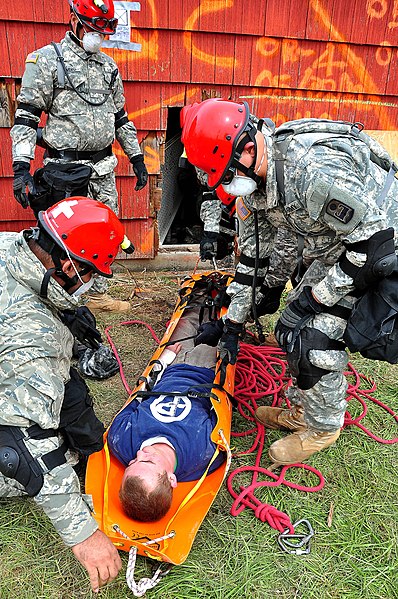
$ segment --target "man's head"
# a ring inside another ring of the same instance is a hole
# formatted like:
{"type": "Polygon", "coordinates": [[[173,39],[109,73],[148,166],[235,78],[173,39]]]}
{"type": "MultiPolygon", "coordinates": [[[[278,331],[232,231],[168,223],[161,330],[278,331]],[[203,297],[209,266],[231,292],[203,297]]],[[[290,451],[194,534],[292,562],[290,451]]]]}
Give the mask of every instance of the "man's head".
{"type": "Polygon", "coordinates": [[[118,20],[114,15],[115,14],[113,0],[68,0],[71,8],[70,24],[72,31],[78,40],[80,40],[84,49],[88,52],[95,52],[99,50],[104,39],[104,35],[113,35],[116,31],[118,20]]]}
{"type": "Polygon", "coordinates": [[[183,108],[181,112],[182,140],[188,160],[197,167],[208,174],[207,185],[212,190],[221,185],[228,194],[235,196],[250,194],[261,184],[266,172],[266,150],[262,133],[258,129],[261,125],[261,120],[257,125],[249,112],[249,108],[246,102],[239,103],[220,99],[210,99],[183,108]]]}
{"type": "Polygon", "coordinates": [[[71,295],[81,290],[83,286],[87,287],[93,280],[93,273],[109,278],[113,276],[111,266],[116,257],[121,245],[126,243],[126,239],[123,226],[112,210],[104,204],[85,197],[70,197],[39,213],[38,218],[38,229],[32,232],[31,239],[42,251],[36,255],[47,268],[42,284],[42,296],[46,298],[49,279],[51,275],[71,295]]]}
{"type": "Polygon", "coordinates": [[[119,497],[124,511],[128,517],[138,521],[148,522],[159,520],[167,513],[171,506],[173,490],[177,485],[177,480],[172,468],[175,458],[174,450],[170,447],[162,444],[155,444],[146,447],[138,451],[135,459],[130,462],[124,473],[119,493],[119,497]]]}

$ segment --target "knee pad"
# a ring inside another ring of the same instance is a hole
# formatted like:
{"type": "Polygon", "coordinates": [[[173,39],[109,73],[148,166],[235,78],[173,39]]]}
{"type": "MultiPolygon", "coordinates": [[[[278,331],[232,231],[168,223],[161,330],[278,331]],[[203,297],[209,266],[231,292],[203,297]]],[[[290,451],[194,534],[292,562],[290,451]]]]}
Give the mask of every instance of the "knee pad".
{"type": "Polygon", "coordinates": [[[21,430],[17,427],[5,426],[0,426],[0,472],[6,477],[17,480],[25,489],[28,495],[32,497],[38,494],[43,485],[44,480],[43,476],[43,472],[40,466],[28,450],[24,442],[24,437],[21,430]]]}
{"type": "Polygon", "coordinates": [[[296,378],[298,388],[302,390],[308,390],[314,386],[322,377],[331,371],[315,366],[310,362],[309,353],[312,350],[338,350],[343,351],[345,347],[344,343],[331,339],[324,333],[314,328],[304,327],[300,332],[297,338],[292,352],[287,354],[287,359],[292,376],[296,378]]]}
{"type": "MultiPolygon", "coordinates": [[[[36,496],[41,489],[44,483],[44,471],[37,459],[33,457],[25,443],[25,439],[30,438],[46,438],[57,435],[53,429],[45,430],[41,429],[38,425],[34,425],[26,430],[26,435],[19,427],[0,425],[0,472],[6,477],[14,479],[22,485],[30,497],[36,496]]],[[[65,453],[65,448],[62,446],[54,450],[41,456],[41,458],[49,471],[59,465],[66,462],[65,453]]]]}
{"type": "Polygon", "coordinates": [[[350,262],[345,253],[343,255],[339,261],[341,269],[353,279],[355,287],[362,290],[384,278],[392,273],[397,263],[394,240],[394,229],[391,227],[387,229],[379,231],[366,240],[350,244],[345,244],[347,251],[362,253],[366,254],[366,263],[361,267],[355,266],[350,262]]]}

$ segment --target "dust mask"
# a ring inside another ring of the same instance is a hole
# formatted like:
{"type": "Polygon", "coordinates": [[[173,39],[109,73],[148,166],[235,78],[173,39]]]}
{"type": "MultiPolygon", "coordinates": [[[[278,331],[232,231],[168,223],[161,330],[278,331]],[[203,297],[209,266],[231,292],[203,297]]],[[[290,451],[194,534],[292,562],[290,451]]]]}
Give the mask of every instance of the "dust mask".
{"type": "Polygon", "coordinates": [[[252,179],[246,176],[235,175],[232,180],[229,184],[221,184],[225,192],[233,196],[247,196],[253,193],[257,188],[257,183],[252,179]]]}
{"type": "Polygon", "coordinates": [[[87,53],[95,53],[99,51],[104,40],[104,36],[102,34],[95,32],[85,32],[83,36],[82,42],[83,48],[87,53]]]}
{"type": "Polygon", "coordinates": [[[88,281],[84,283],[77,289],[71,294],[71,297],[78,298],[83,294],[87,292],[91,288],[94,283],[95,279],[96,278],[92,276],[89,281],[88,281]]]}

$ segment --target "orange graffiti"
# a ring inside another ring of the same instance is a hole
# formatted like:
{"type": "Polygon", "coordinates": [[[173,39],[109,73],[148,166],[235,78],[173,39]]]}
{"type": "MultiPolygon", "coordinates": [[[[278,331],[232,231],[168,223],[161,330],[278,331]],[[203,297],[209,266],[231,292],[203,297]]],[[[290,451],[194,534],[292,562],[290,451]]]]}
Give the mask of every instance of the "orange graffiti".
{"type": "Polygon", "coordinates": [[[391,20],[388,24],[388,28],[391,29],[398,27],[398,0],[394,0],[393,9],[393,20],[391,20]]]}
{"type": "MultiPolygon", "coordinates": [[[[193,43],[191,30],[194,30],[194,26],[199,21],[199,16],[216,12],[232,7],[234,3],[233,0],[202,0],[199,7],[193,11],[191,15],[187,20],[185,24],[183,38],[184,46],[189,53],[195,58],[200,61],[209,64],[215,64],[216,56],[213,54],[209,54],[201,50],[193,43]]],[[[234,57],[221,57],[217,56],[217,66],[220,68],[228,68],[233,69],[237,63],[237,59],[234,57]]]]}
{"type": "MultiPolygon", "coordinates": [[[[379,90],[369,73],[366,66],[360,58],[356,56],[355,52],[348,46],[346,61],[344,68],[350,67],[357,75],[361,80],[363,77],[363,88],[367,90],[367,93],[373,94],[377,94],[379,90]]],[[[310,0],[310,4],[313,10],[314,10],[327,31],[333,32],[333,38],[338,40],[340,42],[347,42],[340,33],[334,26],[330,16],[321,6],[319,0],[310,0]]],[[[394,129],[393,124],[388,114],[388,111],[382,107],[380,111],[380,119],[385,123],[385,128],[390,129],[394,129]],[[381,117],[382,112],[384,117],[382,120],[381,117]]]]}
{"type": "Polygon", "coordinates": [[[160,159],[159,154],[153,147],[149,146],[145,146],[144,150],[145,160],[146,165],[149,173],[160,173],[160,159]]]}
{"type": "MultiPolygon", "coordinates": [[[[397,51],[394,41],[382,41],[377,44],[352,43],[339,29],[334,20],[335,5],[345,0],[309,0],[309,17],[327,33],[328,40],[287,37],[254,36],[254,44],[245,46],[252,55],[244,58],[251,72],[241,70],[243,59],[238,52],[228,56],[216,47],[211,52],[213,32],[205,27],[205,18],[220,13],[236,19],[235,8],[239,11],[242,4],[236,0],[200,0],[186,19],[180,32],[184,64],[184,91],[178,94],[131,113],[133,119],[169,106],[185,104],[193,96],[205,98],[222,95],[233,98],[239,96],[239,86],[250,87],[248,98],[273,98],[276,103],[291,97],[296,101],[290,102],[288,118],[295,118],[312,110],[304,107],[304,103],[317,102],[328,102],[330,107],[329,118],[337,118],[340,104],[346,103],[351,106],[342,112],[358,113],[371,111],[382,129],[393,130],[397,125],[393,110],[397,105],[383,98],[386,89],[386,81],[393,75],[391,66],[397,51]],[[194,65],[197,77],[201,64],[206,65],[199,89],[191,83],[190,74],[194,65]],[[224,67],[231,76],[223,79],[218,88],[217,75],[224,67]],[[291,94],[281,96],[281,90],[291,88],[291,94]],[[207,37],[202,49],[198,41],[207,37]],[[268,93],[260,93],[263,87],[270,88],[268,93]],[[334,93],[335,98],[329,99],[330,92],[334,93]]],[[[173,57],[162,50],[163,59],[159,60],[160,44],[168,44],[164,17],[156,0],[146,0],[147,13],[150,23],[141,33],[136,29],[132,37],[142,44],[142,52],[134,54],[119,50],[121,61],[141,60],[148,65],[149,80],[165,82],[174,64],[173,57]]],[[[364,16],[369,20],[384,21],[379,28],[388,36],[388,31],[398,26],[398,0],[365,0],[363,8],[364,16]]],[[[225,29],[225,39],[235,38],[234,48],[239,49],[239,33],[230,33],[225,29]]],[[[220,48],[226,47],[220,36],[220,48]]],[[[174,38],[175,48],[179,40],[174,38]]]]}

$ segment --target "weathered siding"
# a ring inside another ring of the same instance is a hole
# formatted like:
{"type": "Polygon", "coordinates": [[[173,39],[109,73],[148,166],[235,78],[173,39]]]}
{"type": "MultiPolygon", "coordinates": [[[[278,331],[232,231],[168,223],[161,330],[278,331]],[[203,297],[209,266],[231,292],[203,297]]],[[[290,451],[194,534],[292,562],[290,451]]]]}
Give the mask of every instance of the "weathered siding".
{"type": "MultiPolygon", "coordinates": [[[[142,51],[106,50],[117,62],[124,80],[128,111],[137,126],[151,180],[149,185],[139,193],[135,192],[132,168],[116,143],[115,151],[119,159],[117,184],[120,196],[121,215],[138,250],[135,257],[153,257],[157,250],[156,214],[159,207],[159,183],[169,107],[182,106],[186,103],[215,96],[247,100],[252,111],[260,116],[269,116],[279,124],[284,120],[309,116],[359,121],[376,134],[392,153],[397,155],[398,105],[398,0],[301,0],[142,0],[140,12],[131,12],[131,41],[142,44],[142,51]]],[[[9,131],[15,110],[15,101],[26,55],[32,50],[63,36],[69,16],[67,0],[24,0],[24,3],[0,3],[0,200],[1,204],[0,229],[19,228],[27,224],[32,215],[18,206],[12,196],[12,176],[9,131]]],[[[35,165],[40,166],[43,151],[38,148],[35,165]]]]}

